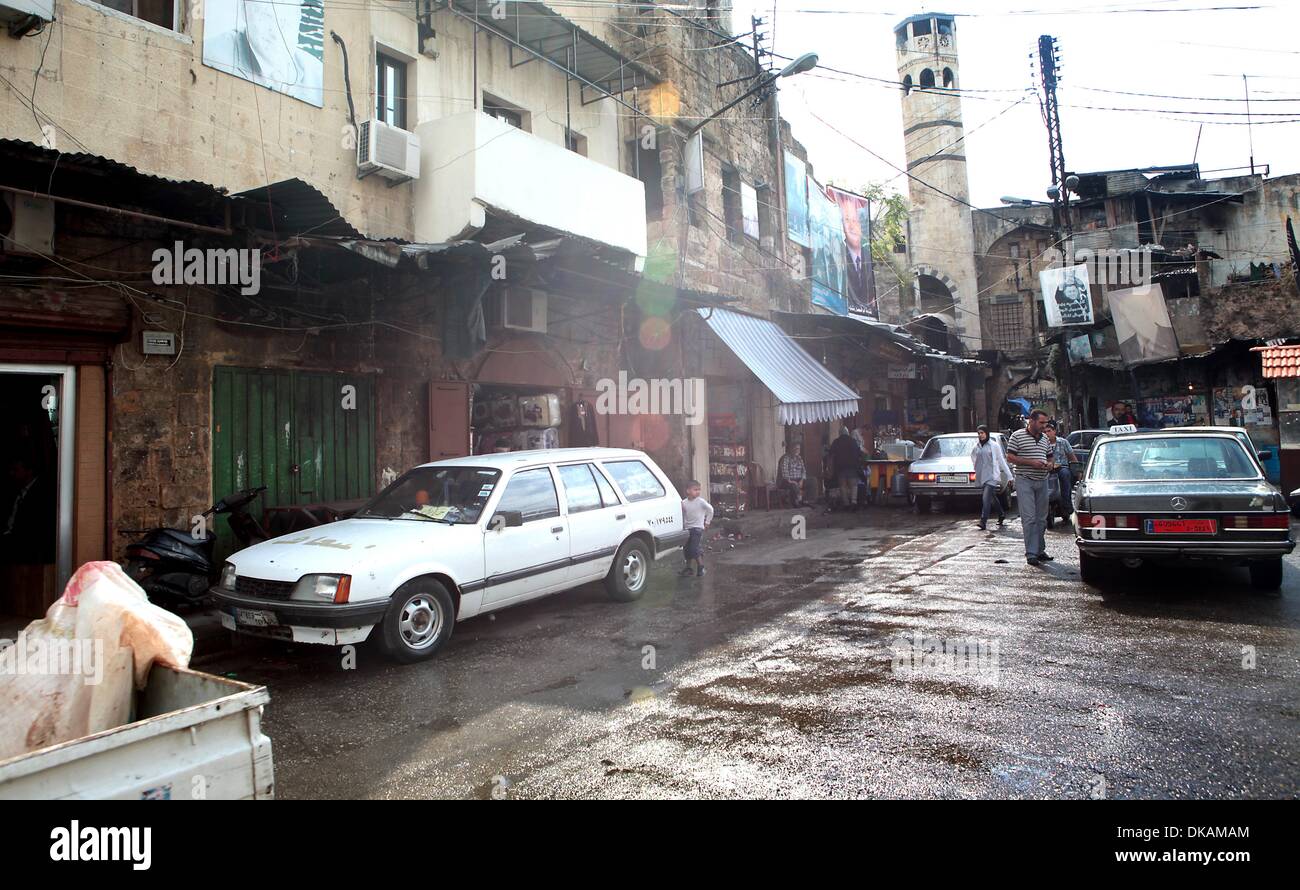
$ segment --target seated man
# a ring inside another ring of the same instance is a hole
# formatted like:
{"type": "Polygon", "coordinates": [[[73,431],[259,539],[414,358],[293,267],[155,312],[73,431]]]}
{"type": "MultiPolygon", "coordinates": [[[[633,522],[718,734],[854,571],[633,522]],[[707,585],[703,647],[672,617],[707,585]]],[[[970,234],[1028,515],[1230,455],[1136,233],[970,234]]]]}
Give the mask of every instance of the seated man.
{"type": "Polygon", "coordinates": [[[779,459],[777,471],[777,485],[779,490],[790,492],[795,506],[803,506],[804,485],[806,481],[806,468],[801,455],[801,445],[796,443],[786,445],[786,453],[779,459]]]}

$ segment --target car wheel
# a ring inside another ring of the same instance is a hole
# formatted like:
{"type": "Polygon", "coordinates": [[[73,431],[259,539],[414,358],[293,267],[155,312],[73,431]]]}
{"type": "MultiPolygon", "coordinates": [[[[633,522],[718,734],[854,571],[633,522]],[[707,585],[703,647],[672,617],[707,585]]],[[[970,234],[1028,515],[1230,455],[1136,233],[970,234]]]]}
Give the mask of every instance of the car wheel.
{"type": "Polygon", "coordinates": [[[1081,579],[1084,583],[1095,587],[1101,584],[1104,574],[1104,562],[1079,550],[1079,566],[1081,579]]]}
{"type": "Polygon", "coordinates": [[[442,584],[432,579],[419,579],[402,586],[393,596],[381,626],[381,642],[386,652],[398,662],[411,663],[428,658],[437,652],[452,634],[455,618],[454,604],[450,595],[442,584]]]}
{"type": "Polygon", "coordinates": [[[913,505],[917,514],[925,515],[930,513],[931,503],[931,498],[918,495],[914,497],[913,505]]]}
{"type": "Polygon", "coordinates": [[[1258,590],[1275,591],[1281,587],[1283,579],[1283,562],[1281,557],[1271,559],[1251,562],[1249,568],[1252,586],[1258,590]]]}
{"type": "Polygon", "coordinates": [[[619,549],[605,581],[606,588],[610,597],[616,601],[629,602],[640,598],[648,584],[651,557],[648,545],[640,538],[629,538],[619,549]]]}

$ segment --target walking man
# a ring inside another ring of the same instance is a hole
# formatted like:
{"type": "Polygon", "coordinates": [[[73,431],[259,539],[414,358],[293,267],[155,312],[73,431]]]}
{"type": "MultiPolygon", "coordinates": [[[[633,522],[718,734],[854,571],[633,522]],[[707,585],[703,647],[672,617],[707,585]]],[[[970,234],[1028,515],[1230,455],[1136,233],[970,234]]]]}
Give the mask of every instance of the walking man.
{"type": "Polygon", "coordinates": [[[1040,409],[1032,409],[1024,429],[1016,430],[1008,440],[1007,459],[1013,468],[1027,562],[1031,567],[1053,559],[1046,551],[1045,534],[1049,501],[1047,476],[1056,469],[1052,459],[1052,447],[1044,431],[1047,414],[1040,409]]]}
{"type": "Polygon", "coordinates": [[[1011,479],[1012,473],[999,443],[992,439],[986,425],[980,425],[977,429],[978,441],[972,448],[971,455],[982,496],[982,508],[978,528],[986,530],[992,506],[996,506],[998,515],[998,527],[1002,528],[1004,524],[1005,514],[1001,501],[1000,494],[1006,483],[1011,479]]]}
{"type": "Polygon", "coordinates": [[[830,456],[835,480],[838,486],[842,508],[847,510],[857,509],[856,498],[858,486],[862,476],[862,465],[863,453],[851,435],[847,426],[843,426],[839,437],[830,445],[830,456]]]}

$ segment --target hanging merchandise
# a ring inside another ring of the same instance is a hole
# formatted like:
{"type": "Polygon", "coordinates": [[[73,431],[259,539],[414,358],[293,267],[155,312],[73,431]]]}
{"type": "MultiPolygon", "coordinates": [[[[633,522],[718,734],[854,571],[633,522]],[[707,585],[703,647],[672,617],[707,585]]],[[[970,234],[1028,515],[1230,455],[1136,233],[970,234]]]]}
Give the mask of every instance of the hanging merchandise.
{"type": "Polygon", "coordinates": [[[553,393],[519,396],[518,401],[519,425],[526,427],[553,427],[558,425],[561,421],[559,396],[553,393]]]}

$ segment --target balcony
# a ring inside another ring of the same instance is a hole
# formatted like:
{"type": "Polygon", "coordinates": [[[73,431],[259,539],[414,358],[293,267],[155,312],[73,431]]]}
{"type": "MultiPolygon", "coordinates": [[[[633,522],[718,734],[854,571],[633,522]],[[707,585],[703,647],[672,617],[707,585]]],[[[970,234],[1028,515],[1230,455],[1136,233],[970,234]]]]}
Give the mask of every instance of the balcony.
{"type": "Polygon", "coordinates": [[[629,253],[643,259],[647,251],[644,187],[640,181],[478,111],[469,111],[421,124],[415,129],[421,140],[421,178],[415,182],[415,237],[420,242],[439,242],[471,237],[485,226],[489,216],[515,219],[522,223],[582,237],[629,253]]]}

